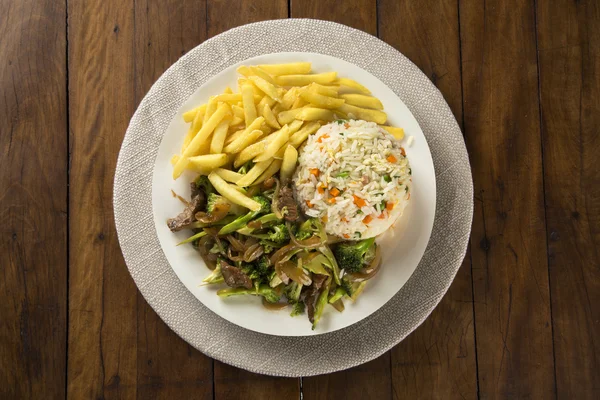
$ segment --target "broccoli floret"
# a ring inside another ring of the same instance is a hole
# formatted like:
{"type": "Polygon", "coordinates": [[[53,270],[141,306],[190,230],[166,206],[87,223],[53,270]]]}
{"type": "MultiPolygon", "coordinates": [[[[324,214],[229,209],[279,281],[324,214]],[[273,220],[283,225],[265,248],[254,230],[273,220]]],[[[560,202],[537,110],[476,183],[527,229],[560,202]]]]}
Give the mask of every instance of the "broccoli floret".
{"type": "Polygon", "coordinates": [[[299,301],[299,299],[303,285],[299,284],[296,282],[292,282],[284,288],[284,293],[286,297],[290,303],[294,303],[299,301]]]}
{"type": "Polygon", "coordinates": [[[267,238],[262,238],[269,240],[278,244],[284,243],[290,240],[290,235],[286,225],[282,224],[274,226],[270,228],[267,238]]]}
{"type": "Polygon", "coordinates": [[[307,239],[312,236],[315,232],[315,228],[313,226],[313,219],[309,219],[307,220],[301,224],[295,236],[297,240],[303,240],[307,239]]]}
{"type": "Polygon", "coordinates": [[[293,305],[292,311],[290,315],[292,317],[304,314],[305,308],[305,304],[302,302],[298,302],[293,305]]]}
{"type": "Polygon", "coordinates": [[[344,279],[342,279],[341,284],[341,286],[345,292],[346,295],[351,296],[353,295],[354,291],[352,284],[353,283],[351,283],[344,279]]]}
{"type": "Polygon", "coordinates": [[[366,259],[365,255],[374,244],[374,237],[356,242],[344,242],[335,247],[333,251],[335,258],[340,268],[345,270],[349,273],[354,273],[362,269],[366,259]]]}
{"type": "Polygon", "coordinates": [[[224,226],[218,233],[220,235],[225,235],[233,232],[244,227],[249,222],[260,215],[265,214],[269,212],[271,208],[271,204],[268,199],[262,196],[253,196],[252,199],[259,203],[262,207],[256,211],[251,211],[244,215],[237,218],[232,222],[224,226]]]}
{"type": "Polygon", "coordinates": [[[215,193],[215,190],[212,184],[206,175],[200,175],[195,181],[196,187],[199,189],[203,190],[206,195],[208,195],[212,193],[215,193]]]}
{"type": "Polygon", "coordinates": [[[215,207],[218,205],[228,204],[229,202],[223,197],[217,194],[213,193],[209,193],[207,197],[207,205],[206,210],[209,214],[210,213],[214,212],[215,207]]]}
{"type": "Polygon", "coordinates": [[[222,289],[217,291],[217,295],[221,297],[227,297],[237,295],[258,295],[264,297],[266,301],[271,303],[275,303],[279,301],[280,297],[274,289],[265,284],[261,284],[258,288],[247,289],[242,287],[240,288],[232,288],[222,289]]]}
{"type": "Polygon", "coordinates": [[[204,283],[209,284],[223,283],[224,282],[224,278],[222,274],[221,269],[220,262],[215,269],[214,269],[210,275],[203,280],[204,283]]]}
{"type": "Polygon", "coordinates": [[[251,161],[247,161],[243,166],[239,168],[237,172],[241,174],[246,174],[254,165],[255,164],[251,161]]]}

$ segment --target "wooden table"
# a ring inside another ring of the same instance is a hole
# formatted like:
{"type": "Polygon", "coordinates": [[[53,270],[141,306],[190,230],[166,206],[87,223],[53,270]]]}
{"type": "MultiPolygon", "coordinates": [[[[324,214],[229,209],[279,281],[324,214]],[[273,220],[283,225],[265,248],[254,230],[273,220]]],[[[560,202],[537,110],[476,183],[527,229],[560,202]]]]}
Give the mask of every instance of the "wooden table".
{"type": "Polygon", "coordinates": [[[0,285],[0,398],[97,399],[105,398],[298,399],[453,399],[494,398],[569,399],[600,398],[600,167],[600,1],[588,0],[353,0],[186,0],[1,0],[0,5],[0,249],[2,255],[0,285]],[[470,250],[447,295],[423,325],[392,350],[368,364],[330,375],[295,380],[258,376],[207,358],[168,329],[141,297],[123,262],[113,223],[112,185],[117,155],[130,117],[154,81],[178,58],[203,41],[230,28],[254,21],[290,17],[332,19],[378,36],[414,61],[442,91],[464,132],[472,166],[475,188],[475,211],[470,250]]]}

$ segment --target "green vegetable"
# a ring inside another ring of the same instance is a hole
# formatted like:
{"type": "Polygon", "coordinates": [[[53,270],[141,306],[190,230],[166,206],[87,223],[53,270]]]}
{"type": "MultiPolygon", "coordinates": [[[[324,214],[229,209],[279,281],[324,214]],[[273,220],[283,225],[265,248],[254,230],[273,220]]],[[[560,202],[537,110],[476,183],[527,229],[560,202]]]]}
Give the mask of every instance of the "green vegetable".
{"type": "Polygon", "coordinates": [[[227,297],[239,295],[256,295],[264,297],[266,301],[271,303],[275,303],[279,301],[280,297],[275,290],[268,285],[262,283],[258,288],[248,289],[242,287],[240,288],[228,288],[217,291],[217,295],[221,297],[227,297]]]}
{"type": "Polygon", "coordinates": [[[359,209],[357,212],[357,214],[363,214],[362,210],[359,209]]]}
{"type": "Polygon", "coordinates": [[[383,180],[384,178],[384,181],[388,183],[391,182],[392,178],[388,175],[384,175],[383,180]]]}
{"type": "Polygon", "coordinates": [[[253,196],[252,199],[258,202],[261,206],[260,210],[255,211],[251,211],[244,215],[237,218],[232,222],[222,227],[218,234],[221,235],[225,235],[233,232],[247,225],[247,223],[262,214],[266,214],[270,211],[271,205],[269,201],[265,197],[261,196],[253,196]]]}
{"type": "Polygon", "coordinates": [[[335,302],[343,297],[346,293],[345,289],[342,287],[337,287],[334,293],[329,299],[328,301],[330,304],[335,302]]]}
{"type": "Polygon", "coordinates": [[[292,282],[288,285],[284,287],[284,293],[289,302],[294,303],[299,301],[299,299],[303,285],[299,284],[296,282],[292,282]]]}
{"type": "Polygon", "coordinates": [[[340,269],[333,253],[327,245],[319,247],[319,251],[327,258],[328,263],[324,264],[332,270],[335,282],[339,285],[340,283],[340,269]]]}
{"type": "Polygon", "coordinates": [[[303,265],[303,268],[313,273],[324,275],[330,275],[328,271],[322,265],[326,265],[330,266],[328,259],[321,253],[313,258],[309,263],[303,265]]]}
{"type": "Polygon", "coordinates": [[[202,231],[188,238],[177,244],[177,246],[188,243],[192,242],[200,238],[201,238],[207,234],[205,231],[202,231]]]}
{"type": "Polygon", "coordinates": [[[268,282],[271,271],[270,262],[267,256],[263,255],[256,260],[252,263],[243,263],[242,271],[247,274],[249,278],[255,282],[268,282]]]}
{"type": "Polygon", "coordinates": [[[359,271],[367,261],[365,255],[370,248],[374,246],[374,237],[356,242],[347,242],[341,243],[334,248],[333,252],[340,268],[345,270],[349,273],[354,273],[359,271]]]}
{"type": "Polygon", "coordinates": [[[250,234],[250,236],[269,241],[273,243],[278,246],[287,243],[290,239],[289,232],[285,224],[279,224],[268,228],[268,232],[260,234],[250,234]]]}
{"type": "Polygon", "coordinates": [[[297,240],[304,240],[309,238],[315,234],[319,230],[315,225],[316,219],[310,218],[303,222],[299,227],[297,232],[295,236],[297,240]]]}
{"type": "Polygon", "coordinates": [[[343,119],[339,119],[335,121],[336,123],[340,125],[345,123],[347,121],[343,119]]]}
{"type": "Polygon", "coordinates": [[[357,231],[356,233],[355,231],[355,235],[359,237],[357,238],[361,238],[361,233],[357,231]]]}
{"type": "Polygon", "coordinates": [[[305,304],[302,302],[298,302],[294,304],[290,316],[293,317],[304,314],[305,308],[305,304]]]}
{"type": "Polygon", "coordinates": [[[209,284],[223,283],[224,279],[222,275],[220,262],[219,264],[218,262],[217,266],[208,277],[205,278],[202,282],[209,284]]]}
{"type": "Polygon", "coordinates": [[[325,307],[328,301],[328,287],[325,287],[324,289],[319,296],[316,302],[315,307],[314,320],[313,318],[312,330],[314,330],[315,329],[317,324],[321,317],[325,307]]]}
{"type": "Polygon", "coordinates": [[[247,161],[243,166],[239,168],[237,172],[241,174],[246,174],[254,165],[255,164],[251,161],[247,161]]]}
{"type": "Polygon", "coordinates": [[[206,175],[200,175],[195,181],[196,187],[199,189],[203,190],[203,192],[207,195],[212,194],[210,193],[215,193],[215,190],[213,186],[206,175]]]}
{"type": "Polygon", "coordinates": [[[412,175],[412,170],[410,167],[408,170],[409,175],[412,175]]]}
{"type": "MultiPolygon", "coordinates": [[[[274,213],[270,213],[262,216],[256,219],[255,221],[260,223],[263,227],[267,226],[275,222],[280,222],[281,220],[277,218],[277,217],[274,213]]],[[[244,235],[250,235],[255,229],[245,226],[245,227],[238,229],[237,232],[244,235]]]]}
{"type": "Polygon", "coordinates": [[[345,280],[342,280],[341,286],[349,297],[353,300],[357,300],[356,299],[364,289],[365,286],[367,281],[365,281],[358,283],[353,283],[353,284],[349,282],[344,279],[345,280]]]}
{"type": "Polygon", "coordinates": [[[204,223],[199,221],[195,221],[190,224],[189,227],[191,229],[196,229],[213,226],[220,226],[225,225],[231,222],[236,219],[236,215],[227,215],[227,216],[220,220],[216,222],[212,223],[204,223]]]}
{"type": "Polygon", "coordinates": [[[351,174],[348,172],[342,172],[338,174],[334,177],[339,178],[346,178],[351,174]]]}

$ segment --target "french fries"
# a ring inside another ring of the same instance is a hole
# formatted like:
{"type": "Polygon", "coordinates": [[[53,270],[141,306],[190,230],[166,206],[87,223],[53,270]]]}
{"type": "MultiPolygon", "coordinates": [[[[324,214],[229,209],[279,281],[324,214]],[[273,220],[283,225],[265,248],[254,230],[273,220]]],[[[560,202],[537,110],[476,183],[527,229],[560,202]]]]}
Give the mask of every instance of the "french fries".
{"type": "Polygon", "coordinates": [[[286,125],[278,131],[268,143],[268,144],[265,148],[264,152],[255,158],[254,161],[258,163],[269,159],[273,157],[277,152],[289,139],[289,129],[287,125],[286,125]]]}
{"type": "Polygon", "coordinates": [[[312,73],[311,63],[299,62],[286,64],[240,66],[236,71],[242,75],[237,84],[237,92],[228,87],[220,94],[210,97],[206,103],[183,113],[183,120],[190,125],[182,143],[181,153],[173,156],[170,161],[173,167],[173,178],[177,179],[185,170],[207,175],[217,191],[233,203],[253,210],[260,206],[245,193],[248,188],[260,184],[278,172],[283,183],[287,184],[292,178],[298,159],[298,148],[324,124],[337,119],[361,119],[374,122],[401,141],[404,136],[404,129],[387,125],[387,115],[380,100],[372,96],[370,90],[354,80],[338,76],[335,71],[312,73]],[[250,161],[254,162],[249,170],[237,170],[250,161]]]}
{"type": "Polygon", "coordinates": [[[306,75],[286,75],[278,76],[274,79],[276,83],[281,86],[302,86],[307,85],[311,83],[327,84],[332,83],[336,80],[337,76],[337,72],[330,72],[326,73],[306,75]]]}
{"type": "Polygon", "coordinates": [[[262,206],[257,202],[248,197],[242,193],[236,188],[232,186],[223,179],[217,172],[213,171],[208,176],[209,181],[211,182],[217,192],[232,202],[247,208],[253,211],[258,211],[262,206]]]}
{"type": "Polygon", "coordinates": [[[347,104],[370,109],[383,110],[383,106],[380,100],[374,97],[364,95],[360,94],[343,94],[339,97],[344,100],[347,104]]]}
{"type": "Polygon", "coordinates": [[[298,153],[296,149],[293,145],[288,145],[285,150],[281,166],[280,174],[280,178],[283,185],[287,184],[291,178],[295,170],[298,157],[298,153]]]}

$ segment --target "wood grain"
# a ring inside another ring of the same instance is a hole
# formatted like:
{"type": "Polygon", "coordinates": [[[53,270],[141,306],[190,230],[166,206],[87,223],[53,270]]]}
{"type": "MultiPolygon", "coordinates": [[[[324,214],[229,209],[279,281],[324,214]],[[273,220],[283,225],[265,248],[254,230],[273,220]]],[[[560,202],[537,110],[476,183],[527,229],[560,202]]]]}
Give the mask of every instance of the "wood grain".
{"type": "Polygon", "coordinates": [[[557,386],[558,399],[600,399],[600,281],[600,170],[597,164],[597,155],[600,150],[600,48],[600,4],[595,1],[542,1],[537,2],[538,53],[539,59],[545,192],[548,243],[557,386]]]}
{"type": "Polygon", "coordinates": [[[533,3],[518,1],[498,1],[460,0],[460,16],[465,136],[471,160],[475,187],[475,212],[471,243],[480,396],[484,398],[554,398],[555,387],[544,212],[535,25],[533,3]]]}
{"type": "MultiPolygon", "coordinates": [[[[268,399],[272,398],[291,399],[296,399],[300,397],[300,390],[299,379],[287,378],[277,378],[258,375],[227,365],[215,360],[214,365],[214,388],[216,400],[229,399],[268,399]]],[[[208,36],[211,37],[234,27],[248,23],[264,20],[286,18],[288,14],[287,0],[256,0],[251,2],[239,0],[232,1],[218,0],[208,0],[207,7],[207,16],[208,36]]]]}
{"type": "Polygon", "coordinates": [[[114,226],[112,208],[112,186],[117,156],[123,136],[134,108],[133,2],[112,1],[92,2],[73,0],[68,2],[69,28],[68,33],[69,53],[70,137],[72,164],[70,171],[70,228],[68,396],[73,399],[88,398],[135,398],[137,390],[137,289],[123,261],[114,226]]]}
{"type": "Polygon", "coordinates": [[[291,16],[294,18],[311,18],[331,21],[341,23],[369,33],[373,35],[377,35],[377,4],[376,0],[361,0],[349,1],[327,0],[291,0],[291,16]]]}
{"type": "MultiPolygon", "coordinates": [[[[453,398],[470,399],[477,398],[477,377],[475,354],[470,254],[468,253],[448,292],[426,321],[392,351],[392,379],[395,398],[453,398]]],[[[462,100],[459,27],[457,2],[448,0],[441,2],[432,0],[416,2],[383,0],[379,4],[379,29],[380,37],[400,51],[418,66],[441,91],[458,121],[462,125],[462,100]]]]}
{"type": "Polygon", "coordinates": [[[65,396],[66,362],[67,224],[67,177],[66,42],[65,38],[66,12],[63,2],[39,1],[0,1],[0,221],[0,252],[2,256],[0,286],[0,398],[60,398],[65,396]]]}
{"type": "MultiPolygon", "coordinates": [[[[137,372],[138,386],[137,397],[141,399],[163,398],[168,399],[213,399],[213,365],[212,360],[193,348],[178,336],[167,326],[138,293],[137,320],[138,325],[137,344],[137,372]]],[[[160,75],[184,54],[206,39],[206,1],[152,0],[135,0],[135,93],[136,106],[160,75]]]]}

